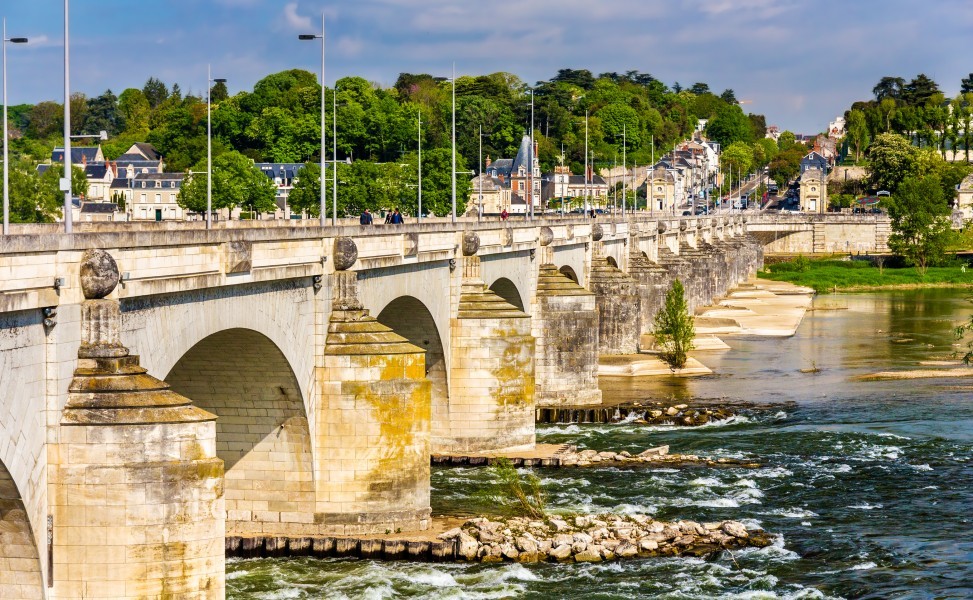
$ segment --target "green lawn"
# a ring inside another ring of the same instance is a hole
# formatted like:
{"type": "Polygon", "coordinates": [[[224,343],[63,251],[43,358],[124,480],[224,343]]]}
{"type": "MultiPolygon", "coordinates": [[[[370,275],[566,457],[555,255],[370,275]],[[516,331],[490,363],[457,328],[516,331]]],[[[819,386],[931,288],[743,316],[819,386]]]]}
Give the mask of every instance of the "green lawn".
{"type": "Polygon", "coordinates": [[[943,286],[973,286],[973,268],[966,268],[965,272],[959,263],[949,266],[928,268],[924,276],[920,275],[915,268],[888,268],[880,269],[865,261],[831,260],[812,260],[800,257],[794,261],[770,265],[758,274],[760,278],[789,282],[799,285],[811,287],[820,293],[902,287],[943,286]]]}

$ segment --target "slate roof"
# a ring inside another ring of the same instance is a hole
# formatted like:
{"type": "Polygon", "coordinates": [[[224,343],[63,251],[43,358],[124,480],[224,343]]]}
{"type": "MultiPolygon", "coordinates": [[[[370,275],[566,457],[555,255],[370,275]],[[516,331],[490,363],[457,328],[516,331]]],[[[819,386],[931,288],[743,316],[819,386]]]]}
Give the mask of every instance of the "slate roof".
{"type": "Polygon", "coordinates": [[[126,178],[120,178],[116,178],[111,182],[110,189],[126,189],[132,187],[133,180],[126,178]]]}
{"type": "Polygon", "coordinates": [[[85,173],[87,178],[92,179],[102,179],[106,176],[107,170],[106,165],[102,164],[87,164],[85,167],[85,173]]]}
{"type": "Polygon", "coordinates": [[[496,176],[501,175],[508,178],[512,170],[513,163],[513,159],[496,159],[489,166],[485,168],[485,171],[490,173],[496,176]]]}
{"type": "MultiPolygon", "coordinates": [[[[161,161],[163,157],[155,148],[152,144],[145,142],[140,142],[133,144],[133,148],[137,149],[139,153],[144,159],[152,161],[161,161]]],[[[132,151],[132,148],[128,149],[132,151]]]]}
{"type": "Polygon", "coordinates": [[[532,171],[532,154],[531,150],[530,137],[524,134],[516,156],[512,164],[510,173],[514,174],[517,173],[522,166],[524,168],[526,173],[530,174],[532,171]]]}
{"type": "Polygon", "coordinates": [[[279,178],[285,180],[292,180],[296,178],[298,173],[305,165],[302,163],[255,163],[255,166],[258,168],[271,179],[279,178]]]}
{"type": "MultiPolygon", "coordinates": [[[[76,147],[72,146],[71,151],[71,159],[72,163],[81,163],[83,159],[90,163],[94,162],[98,162],[98,157],[99,147],[76,147]]],[[[63,146],[53,149],[51,157],[52,162],[63,162],[64,156],[64,151],[63,146]]]]}
{"type": "Polygon", "coordinates": [[[111,202],[84,202],[81,207],[81,213],[96,214],[110,214],[115,212],[119,209],[116,204],[111,202]]]}

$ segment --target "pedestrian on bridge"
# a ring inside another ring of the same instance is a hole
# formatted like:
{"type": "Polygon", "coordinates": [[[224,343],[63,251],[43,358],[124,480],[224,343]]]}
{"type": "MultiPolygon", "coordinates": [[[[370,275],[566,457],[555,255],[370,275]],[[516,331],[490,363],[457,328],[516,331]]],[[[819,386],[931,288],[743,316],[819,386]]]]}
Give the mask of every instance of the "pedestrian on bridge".
{"type": "Polygon", "coordinates": [[[391,215],[390,224],[403,224],[404,222],[403,217],[398,208],[395,208],[393,213],[391,215]]]}
{"type": "Polygon", "coordinates": [[[365,208],[363,212],[360,217],[360,225],[371,225],[373,222],[373,218],[371,213],[370,213],[368,208],[365,208]]]}

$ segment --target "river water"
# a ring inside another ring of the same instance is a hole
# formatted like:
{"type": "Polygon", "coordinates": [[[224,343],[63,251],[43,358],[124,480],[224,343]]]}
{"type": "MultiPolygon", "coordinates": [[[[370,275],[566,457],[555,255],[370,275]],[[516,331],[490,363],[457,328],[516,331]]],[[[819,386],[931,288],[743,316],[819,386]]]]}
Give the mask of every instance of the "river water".
{"type": "MultiPolygon", "coordinates": [[[[606,398],[717,399],[780,404],[768,410],[746,412],[725,422],[689,429],[641,426],[636,424],[543,426],[537,440],[618,451],[670,444],[673,452],[758,458],[768,466],[762,469],[539,469],[554,511],[649,513],[660,519],[740,520],[778,535],[773,547],[727,553],[711,561],[691,558],[639,560],[587,565],[491,565],[386,563],[345,559],[231,560],[227,566],[229,599],[313,598],[600,598],[973,598],[973,380],[941,378],[903,381],[857,381],[856,376],[882,370],[919,368],[922,361],[949,360],[958,349],[951,330],[973,311],[965,292],[932,290],[818,297],[795,336],[785,339],[727,339],[733,350],[700,357],[716,374],[699,378],[603,382],[606,398]]],[[[433,514],[490,513],[491,501],[476,498],[488,475],[475,467],[433,469],[433,514]]]]}

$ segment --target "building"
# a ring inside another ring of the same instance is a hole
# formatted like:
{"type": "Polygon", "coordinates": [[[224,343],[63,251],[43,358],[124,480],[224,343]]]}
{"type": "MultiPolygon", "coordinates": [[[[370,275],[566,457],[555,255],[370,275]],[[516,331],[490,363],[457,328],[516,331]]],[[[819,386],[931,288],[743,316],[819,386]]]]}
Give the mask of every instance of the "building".
{"type": "Polygon", "coordinates": [[[817,169],[826,175],[828,173],[830,164],[827,158],[819,152],[812,151],[803,158],[800,163],[800,172],[803,177],[804,172],[810,169],[817,169]]]}
{"type": "Polygon", "coordinates": [[[973,173],[965,177],[959,185],[957,191],[956,208],[963,213],[963,219],[966,221],[973,219],[973,173]]]}
{"type": "Polygon", "coordinates": [[[130,220],[137,221],[152,221],[185,220],[187,211],[178,205],[178,194],[186,175],[182,173],[140,173],[133,179],[131,189],[131,200],[126,202],[126,211],[130,220]]]}
{"type": "MultiPolygon", "coordinates": [[[[71,151],[71,161],[73,165],[77,165],[82,167],[87,164],[104,163],[105,158],[100,145],[95,147],[78,147],[72,146],[71,151]]],[[[57,147],[52,151],[51,158],[51,163],[59,163],[64,161],[64,147],[57,147]]]]}
{"type": "Polygon", "coordinates": [[[500,179],[490,175],[486,171],[472,179],[471,199],[466,213],[478,214],[498,214],[505,210],[510,212],[510,192],[503,185],[500,179]]]}
{"type": "Polygon", "coordinates": [[[826,171],[812,167],[806,170],[801,174],[800,181],[800,206],[802,211],[816,213],[824,213],[827,208],[827,190],[826,171]]]}
{"type": "Polygon", "coordinates": [[[114,161],[120,170],[116,174],[128,179],[134,179],[135,175],[141,173],[163,173],[165,164],[162,155],[149,143],[140,142],[134,144],[114,161]]]}
{"type": "Polygon", "coordinates": [[[588,207],[602,207],[606,205],[608,196],[609,184],[601,175],[594,174],[589,166],[588,179],[586,183],[584,175],[572,175],[569,167],[562,165],[555,168],[554,172],[545,174],[541,179],[541,189],[542,205],[560,211],[563,202],[570,204],[577,200],[581,208],[588,207]]]}
{"type": "Polygon", "coordinates": [[[116,204],[109,202],[100,202],[86,201],[81,204],[78,220],[82,222],[109,222],[119,220],[119,210],[116,204]]]}
{"type": "Polygon", "coordinates": [[[653,169],[648,171],[646,183],[646,193],[647,201],[651,210],[671,214],[675,213],[677,183],[675,173],[671,170],[657,164],[653,169]]]}
{"type": "Polygon", "coordinates": [[[305,165],[301,163],[255,163],[255,167],[269,177],[276,186],[276,197],[277,211],[275,211],[275,218],[288,219],[292,217],[288,199],[294,187],[298,181],[298,174],[305,165]]]}
{"type": "MultiPolygon", "coordinates": [[[[480,186],[486,195],[488,188],[487,179],[500,189],[496,195],[496,207],[511,214],[524,214],[530,211],[530,201],[535,212],[540,210],[542,196],[541,189],[542,177],[536,150],[536,143],[532,150],[529,136],[524,135],[515,159],[499,159],[492,161],[488,155],[485,163],[482,183],[478,188],[479,176],[472,180],[473,188],[468,206],[478,204],[480,186]]],[[[486,208],[485,200],[484,214],[492,212],[486,208]]]]}
{"type": "Polygon", "coordinates": [[[835,140],[844,137],[846,130],[846,122],[844,116],[839,116],[829,123],[828,130],[828,138],[835,140]]]}

